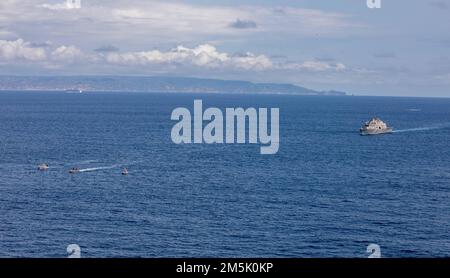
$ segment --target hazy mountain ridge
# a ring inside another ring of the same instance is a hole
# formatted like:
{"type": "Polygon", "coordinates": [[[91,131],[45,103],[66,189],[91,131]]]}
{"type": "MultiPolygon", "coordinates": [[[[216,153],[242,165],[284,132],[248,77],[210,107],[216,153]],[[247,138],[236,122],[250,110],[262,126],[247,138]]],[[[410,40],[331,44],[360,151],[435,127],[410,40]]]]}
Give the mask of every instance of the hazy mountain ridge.
{"type": "Polygon", "coordinates": [[[176,92],[209,93],[256,93],[279,94],[318,95],[346,95],[346,93],[332,90],[330,91],[318,91],[291,84],[275,83],[254,83],[246,81],[231,80],[206,79],[182,77],[159,77],[151,76],[147,77],[107,76],[59,76],[55,77],[51,76],[0,76],[0,90],[38,90],[61,91],[69,89],[80,89],[84,91],[110,91],[133,92],[176,92]]]}

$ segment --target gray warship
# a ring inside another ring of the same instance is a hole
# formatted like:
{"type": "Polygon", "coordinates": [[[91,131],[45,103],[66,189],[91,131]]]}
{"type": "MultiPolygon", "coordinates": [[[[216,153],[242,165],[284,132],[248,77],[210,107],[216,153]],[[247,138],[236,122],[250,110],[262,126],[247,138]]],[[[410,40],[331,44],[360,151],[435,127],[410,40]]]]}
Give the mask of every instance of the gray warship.
{"type": "Polygon", "coordinates": [[[386,124],[386,123],[379,119],[379,118],[376,117],[374,118],[364,124],[360,129],[360,134],[363,135],[376,135],[381,134],[392,133],[393,129],[386,124]]]}

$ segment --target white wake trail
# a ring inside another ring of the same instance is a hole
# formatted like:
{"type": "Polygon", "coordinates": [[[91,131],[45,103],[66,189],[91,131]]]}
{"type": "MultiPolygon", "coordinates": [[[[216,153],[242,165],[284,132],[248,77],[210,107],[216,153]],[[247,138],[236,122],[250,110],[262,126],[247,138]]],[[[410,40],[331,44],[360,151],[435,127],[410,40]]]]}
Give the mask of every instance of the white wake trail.
{"type": "Polygon", "coordinates": [[[413,128],[407,129],[395,130],[392,132],[397,133],[412,132],[421,131],[425,131],[441,129],[449,128],[450,126],[449,124],[445,124],[447,125],[432,126],[428,127],[413,128]]]}
{"type": "Polygon", "coordinates": [[[111,166],[97,167],[81,169],[80,168],[79,172],[88,172],[100,170],[112,169],[117,167],[120,165],[113,165],[111,166]]]}

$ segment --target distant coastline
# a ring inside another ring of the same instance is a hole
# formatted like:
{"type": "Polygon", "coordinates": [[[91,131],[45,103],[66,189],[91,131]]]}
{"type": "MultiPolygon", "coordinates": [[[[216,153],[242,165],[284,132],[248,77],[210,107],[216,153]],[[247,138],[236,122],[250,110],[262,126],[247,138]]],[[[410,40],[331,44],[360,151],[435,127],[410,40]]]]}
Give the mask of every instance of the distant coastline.
{"type": "Polygon", "coordinates": [[[137,92],[160,93],[217,93],[240,94],[274,94],[305,95],[344,96],[348,93],[334,90],[326,91],[319,91],[291,84],[275,83],[254,83],[246,81],[233,80],[206,79],[183,77],[132,76],[0,76],[0,91],[63,91],[72,90],[75,88],[87,92],[137,92]]]}

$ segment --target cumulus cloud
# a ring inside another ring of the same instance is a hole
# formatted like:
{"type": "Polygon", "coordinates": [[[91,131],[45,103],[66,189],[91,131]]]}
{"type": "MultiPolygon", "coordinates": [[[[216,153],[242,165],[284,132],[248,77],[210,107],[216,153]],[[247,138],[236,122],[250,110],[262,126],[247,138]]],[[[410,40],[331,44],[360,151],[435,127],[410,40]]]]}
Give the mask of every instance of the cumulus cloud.
{"type": "Polygon", "coordinates": [[[68,63],[74,62],[75,60],[85,58],[81,50],[74,46],[66,46],[64,45],[51,49],[52,43],[50,42],[29,42],[20,38],[16,40],[0,40],[0,60],[13,62],[18,61],[41,62],[45,62],[52,61],[68,63]]]}
{"type": "Polygon", "coordinates": [[[81,7],[81,1],[79,0],[66,0],[65,2],[54,4],[41,4],[40,7],[52,10],[63,10],[80,9],[81,7]]]}
{"type": "Polygon", "coordinates": [[[64,62],[68,62],[69,63],[73,62],[77,59],[82,57],[83,55],[81,50],[73,46],[65,46],[63,45],[54,50],[51,54],[52,59],[56,61],[64,62]]]}
{"type": "Polygon", "coordinates": [[[237,19],[237,20],[229,24],[229,27],[237,29],[250,29],[257,28],[257,25],[255,21],[249,20],[243,20],[237,19]]]}
{"type": "Polygon", "coordinates": [[[40,61],[45,60],[47,56],[44,48],[39,47],[35,47],[28,42],[26,42],[22,39],[19,39],[11,41],[5,40],[0,40],[0,60],[8,60],[6,61],[16,60],[40,61]]]}
{"type": "Polygon", "coordinates": [[[78,47],[70,45],[53,46],[51,42],[41,43],[32,43],[19,39],[14,41],[0,40],[0,60],[11,62],[22,60],[39,63],[45,67],[49,66],[59,68],[75,63],[80,66],[93,65],[102,65],[128,67],[145,71],[170,69],[180,72],[188,72],[194,68],[206,73],[210,70],[233,73],[244,71],[260,72],[264,71],[295,72],[338,72],[347,69],[344,64],[332,61],[325,61],[315,60],[299,62],[288,62],[281,60],[272,61],[269,56],[250,52],[230,54],[219,50],[211,44],[203,44],[190,48],[181,45],[165,51],[156,49],[147,51],[121,52],[115,46],[106,46],[100,47],[91,52],[84,52],[78,47]]]}
{"type": "Polygon", "coordinates": [[[104,56],[107,63],[126,65],[140,65],[163,64],[191,65],[199,67],[214,68],[222,67],[249,70],[263,70],[272,68],[273,65],[271,60],[264,55],[256,55],[252,53],[247,53],[246,55],[234,56],[227,53],[218,51],[214,46],[208,44],[204,44],[193,48],[188,48],[183,46],[179,46],[168,51],[153,50],[151,51],[135,52],[117,53],[119,52],[108,53],[104,56]]]}
{"type": "Polygon", "coordinates": [[[145,66],[158,65],[193,66],[201,68],[255,71],[282,71],[329,72],[338,72],[346,70],[348,68],[341,62],[313,60],[309,61],[297,62],[272,61],[269,57],[263,54],[255,54],[250,52],[231,54],[219,51],[215,46],[208,44],[203,44],[192,48],[181,46],[166,51],[156,50],[136,52],[111,52],[101,53],[102,59],[108,63],[112,64],[133,66],[134,65],[145,66]]]}

